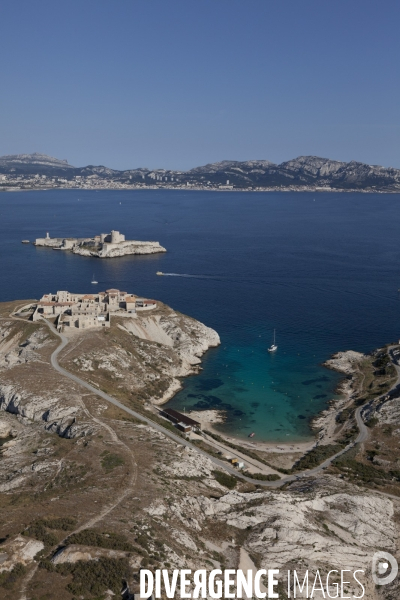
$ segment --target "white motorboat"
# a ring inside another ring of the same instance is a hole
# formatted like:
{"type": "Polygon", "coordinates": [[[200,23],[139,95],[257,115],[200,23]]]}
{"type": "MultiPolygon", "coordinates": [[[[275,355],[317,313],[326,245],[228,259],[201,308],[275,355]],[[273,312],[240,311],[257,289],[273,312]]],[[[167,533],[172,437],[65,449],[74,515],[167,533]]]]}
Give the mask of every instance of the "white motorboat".
{"type": "Polygon", "coordinates": [[[276,344],[276,330],[274,329],[273,343],[272,344],[268,349],[268,352],[275,352],[277,350],[278,346],[276,344]]]}

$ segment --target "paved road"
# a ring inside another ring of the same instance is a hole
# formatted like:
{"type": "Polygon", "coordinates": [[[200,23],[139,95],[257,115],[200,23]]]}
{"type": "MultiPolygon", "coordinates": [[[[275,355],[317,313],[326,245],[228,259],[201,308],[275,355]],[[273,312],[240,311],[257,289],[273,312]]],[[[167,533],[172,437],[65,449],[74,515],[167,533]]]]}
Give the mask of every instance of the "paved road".
{"type": "MultiPolygon", "coordinates": [[[[56,335],[61,339],[61,343],[51,355],[51,363],[55,370],[66,377],[85,388],[94,394],[101,397],[137,419],[168,437],[179,444],[193,449],[209,459],[217,466],[233,475],[253,484],[259,485],[270,488],[277,488],[289,482],[305,476],[316,475],[331,464],[336,458],[343,454],[357,443],[363,443],[368,437],[368,430],[363,421],[361,415],[361,411],[362,407],[357,408],[355,415],[357,424],[359,428],[359,434],[355,442],[351,443],[338,453],[330,457],[325,461],[313,469],[286,476],[277,481],[265,481],[253,479],[244,475],[223,461],[213,457],[188,441],[161,426],[150,419],[135,411],[127,407],[111,396],[96,388],[60,366],[57,360],[59,353],[65,348],[69,341],[68,338],[58,331],[45,319],[43,319],[56,335]]],[[[389,347],[389,354],[398,374],[398,377],[395,384],[391,387],[390,391],[400,384],[400,367],[395,364],[393,355],[391,351],[395,346],[389,347]]]]}

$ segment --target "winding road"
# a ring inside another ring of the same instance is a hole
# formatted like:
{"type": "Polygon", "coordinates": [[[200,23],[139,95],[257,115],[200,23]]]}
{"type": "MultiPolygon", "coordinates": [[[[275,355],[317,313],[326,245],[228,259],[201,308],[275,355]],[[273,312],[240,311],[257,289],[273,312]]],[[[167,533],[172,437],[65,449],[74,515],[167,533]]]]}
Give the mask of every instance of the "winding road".
{"type": "MultiPolygon", "coordinates": [[[[214,457],[199,448],[195,445],[170,431],[141,414],[129,408],[108,394],[96,388],[60,366],[57,359],[61,351],[66,347],[69,342],[68,338],[54,328],[44,317],[43,320],[52,331],[56,335],[61,339],[61,343],[51,355],[51,363],[54,369],[64,376],[87,389],[92,393],[111,403],[143,423],[162,433],[180,445],[188,447],[208,458],[218,467],[229,473],[250,483],[268,488],[278,488],[287,483],[306,476],[316,475],[331,464],[335,459],[343,454],[358,443],[362,443],[366,441],[368,437],[368,429],[365,425],[361,415],[362,406],[358,408],[355,413],[355,418],[359,429],[359,433],[355,441],[350,443],[342,450],[329,458],[313,469],[307,470],[283,477],[279,480],[275,481],[264,481],[251,478],[239,472],[225,462],[214,457]]],[[[396,363],[392,352],[394,345],[388,348],[389,354],[398,376],[395,383],[385,395],[400,384],[400,368],[396,363]]]]}

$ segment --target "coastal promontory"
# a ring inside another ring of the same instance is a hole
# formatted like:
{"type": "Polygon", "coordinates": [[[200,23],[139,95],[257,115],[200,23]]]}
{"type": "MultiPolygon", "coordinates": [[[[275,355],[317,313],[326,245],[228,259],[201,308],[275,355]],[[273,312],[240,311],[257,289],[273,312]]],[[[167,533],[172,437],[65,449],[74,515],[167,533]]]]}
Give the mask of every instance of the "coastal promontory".
{"type": "MultiPolygon", "coordinates": [[[[25,589],[34,590],[35,598],[56,597],[65,600],[80,596],[93,597],[93,590],[105,597],[117,597],[124,581],[129,593],[139,593],[137,573],[149,565],[170,569],[248,568],[272,566],[285,570],[300,560],[310,569],[341,569],[345,558],[347,567],[363,569],[365,558],[382,546],[394,553],[398,534],[398,513],[394,503],[397,473],[387,462],[395,452],[396,425],[389,423],[386,411],[376,417],[362,463],[352,455],[325,471],[289,481],[280,491],[265,489],[261,479],[254,484],[226,472],[222,466],[225,452],[209,446],[205,437],[192,431],[186,441],[186,422],[174,424],[158,414],[156,404],[169,398],[180,385],[180,377],[198,371],[201,354],[220,341],[217,332],[157,301],[113,288],[97,294],[59,292],[44,295],[41,299],[0,303],[0,440],[2,465],[0,487],[4,519],[0,524],[0,595],[8,600],[23,596],[25,589]],[[391,496],[378,495],[374,483],[384,484],[391,496]]],[[[386,380],[387,354],[374,355],[369,370],[379,366],[378,386],[386,380]]],[[[247,450],[247,466],[267,455],[247,450]]],[[[376,598],[367,577],[362,578],[368,600],[376,598]]],[[[231,443],[230,456],[237,451],[231,443]]]]}

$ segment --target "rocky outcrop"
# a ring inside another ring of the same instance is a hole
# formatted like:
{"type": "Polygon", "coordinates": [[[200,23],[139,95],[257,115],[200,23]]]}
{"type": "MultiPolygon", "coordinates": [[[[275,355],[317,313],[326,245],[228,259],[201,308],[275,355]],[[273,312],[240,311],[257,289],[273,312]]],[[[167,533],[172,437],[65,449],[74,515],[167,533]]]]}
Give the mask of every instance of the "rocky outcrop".
{"type": "Polygon", "coordinates": [[[22,170],[26,169],[30,173],[32,167],[35,172],[40,172],[46,169],[71,169],[75,168],[68,164],[68,160],[62,160],[43,154],[37,152],[30,154],[6,155],[0,157],[0,166],[4,168],[22,170]]]}
{"type": "Polygon", "coordinates": [[[22,332],[13,333],[11,327],[11,322],[0,326],[0,368],[10,369],[18,365],[40,360],[40,357],[37,351],[50,343],[49,334],[47,329],[43,328],[38,329],[20,343],[22,332]]]}
{"type": "Polygon", "coordinates": [[[91,256],[101,258],[107,258],[118,257],[128,255],[137,255],[152,254],[166,252],[166,249],[157,242],[155,242],[125,241],[127,242],[121,242],[109,249],[89,250],[82,245],[78,245],[73,248],[71,252],[84,256],[91,256]]]}
{"type": "Polygon", "coordinates": [[[354,373],[357,368],[357,365],[367,357],[363,354],[355,351],[345,351],[343,352],[339,352],[333,355],[331,359],[327,360],[324,364],[325,367],[338,371],[349,375],[354,373]]]}
{"type": "Polygon", "coordinates": [[[136,319],[128,320],[120,327],[140,338],[169,346],[174,349],[182,361],[181,372],[175,373],[176,376],[184,376],[191,372],[191,367],[200,363],[200,358],[209,348],[218,346],[221,342],[217,332],[196,320],[179,314],[174,311],[170,311],[167,315],[141,316],[136,319]]]}
{"type": "Polygon", "coordinates": [[[214,183],[225,183],[226,179],[235,186],[253,186],[269,188],[290,187],[328,188],[345,190],[349,189],[375,191],[379,190],[396,191],[400,189],[400,170],[395,168],[370,165],[354,161],[347,163],[314,156],[302,156],[276,165],[267,161],[224,161],[195,168],[184,174],[188,178],[201,180],[206,179],[214,183]]]}
{"type": "Polygon", "coordinates": [[[25,390],[18,390],[15,386],[0,384],[0,409],[7,412],[20,416],[23,420],[42,421],[46,430],[56,433],[62,437],[68,438],[72,438],[93,433],[93,425],[83,422],[77,424],[76,420],[79,410],[75,405],[66,405],[60,401],[60,398],[54,397],[50,394],[36,395],[25,390]]]}
{"type": "Polygon", "coordinates": [[[44,544],[40,541],[19,535],[13,539],[5,542],[0,548],[0,572],[7,571],[11,571],[16,564],[28,565],[32,563],[36,554],[44,549],[44,544]]]}
{"type": "Polygon", "coordinates": [[[98,560],[99,558],[104,557],[116,559],[129,557],[129,552],[117,550],[112,550],[104,548],[99,548],[72,544],[61,548],[52,558],[51,561],[53,564],[74,563],[78,561],[85,561],[98,560]]]}
{"type": "MultiPolygon", "coordinates": [[[[174,360],[169,359],[164,365],[162,379],[169,379],[168,388],[162,396],[151,400],[155,404],[162,404],[174,396],[181,387],[180,377],[184,377],[197,372],[201,361],[200,357],[210,348],[220,345],[220,338],[216,331],[191,318],[169,310],[166,314],[146,316],[140,316],[136,319],[126,319],[123,323],[118,325],[123,330],[141,339],[153,342],[172,349],[174,360]]],[[[155,377],[151,373],[148,377],[155,377]]],[[[157,354],[155,348],[153,354],[157,354]]]]}
{"type": "Polygon", "coordinates": [[[192,531],[201,531],[207,521],[223,521],[228,525],[239,530],[252,530],[244,546],[252,554],[260,557],[261,568],[283,568],[289,563],[304,561],[309,569],[327,565],[337,569],[365,569],[377,548],[384,547],[390,552],[395,550],[397,539],[393,503],[390,499],[357,489],[339,491],[333,480],[326,479],[318,482],[318,486],[311,484],[310,492],[305,494],[290,490],[286,493],[264,492],[248,493],[230,492],[215,500],[205,496],[187,497],[167,507],[161,507],[160,502],[149,509],[154,514],[160,515],[166,512],[173,515],[192,531]]]}
{"type": "Polygon", "coordinates": [[[337,425],[336,418],[340,411],[347,406],[354,391],[353,386],[354,382],[351,376],[356,372],[359,364],[366,359],[365,355],[361,353],[353,351],[346,351],[336,353],[322,365],[328,368],[347,375],[349,377],[340,382],[337,392],[341,394],[339,398],[331,400],[328,408],[317,415],[312,421],[312,427],[317,433],[319,444],[328,444],[335,441],[335,434],[337,425]]]}

